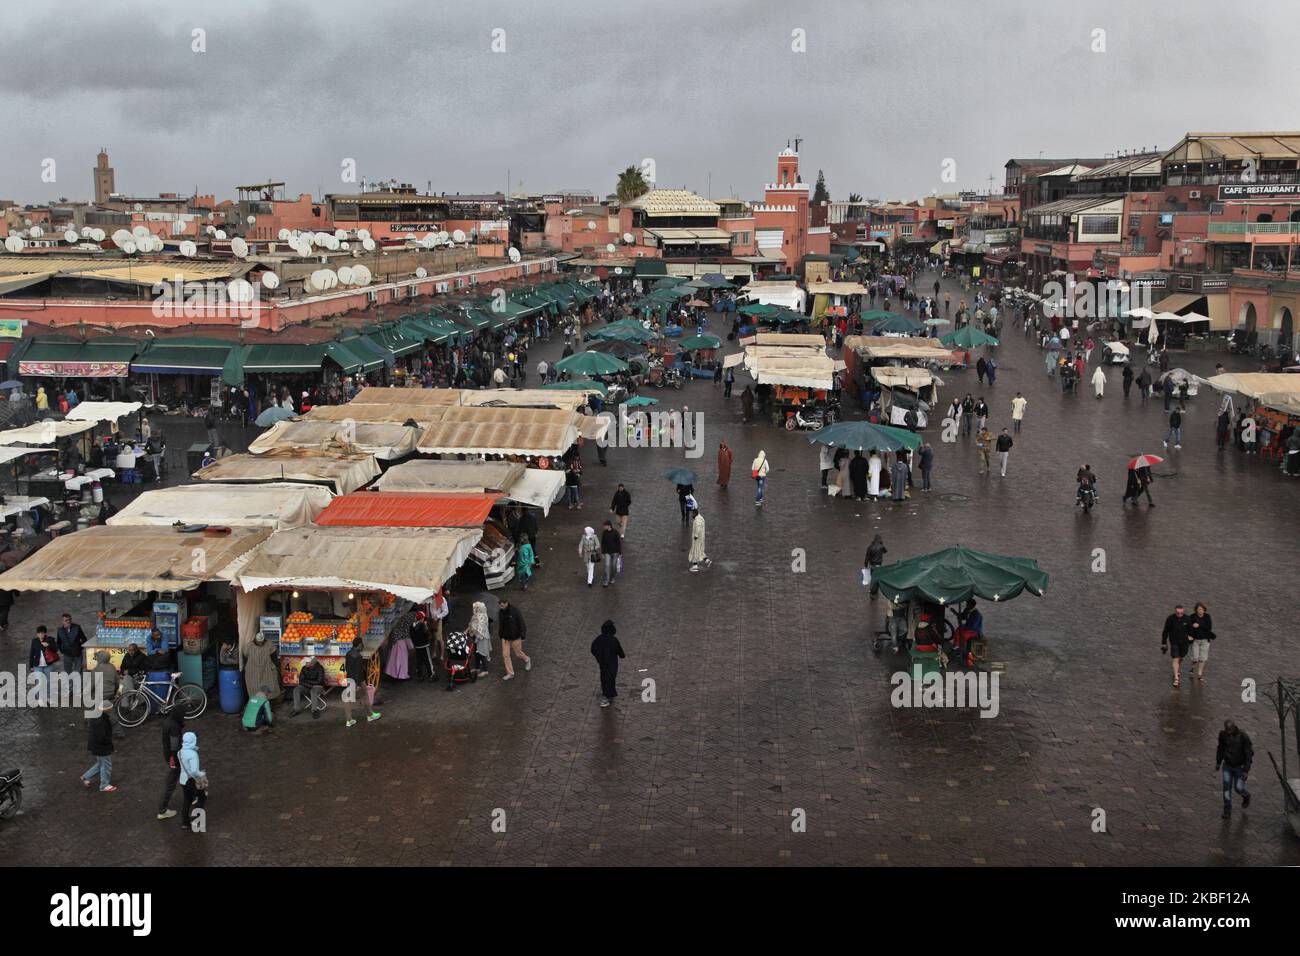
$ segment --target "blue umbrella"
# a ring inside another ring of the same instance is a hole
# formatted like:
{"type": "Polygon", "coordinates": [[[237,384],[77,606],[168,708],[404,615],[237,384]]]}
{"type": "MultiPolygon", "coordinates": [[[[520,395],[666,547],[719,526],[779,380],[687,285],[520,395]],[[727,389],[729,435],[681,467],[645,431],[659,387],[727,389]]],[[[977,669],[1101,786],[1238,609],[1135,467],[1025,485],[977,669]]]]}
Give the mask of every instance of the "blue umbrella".
{"type": "Polygon", "coordinates": [[[296,413],[291,410],[278,405],[273,405],[260,413],[255,420],[255,424],[260,427],[268,427],[281,421],[294,417],[296,413]]]}
{"type": "Polygon", "coordinates": [[[680,467],[667,470],[662,476],[676,484],[693,484],[697,479],[696,474],[689,469],[680,467]]]}
{"type": "Polygon", "coordinates": [[[21,388],[23,383],[17,380],[9,380],[4,382],[0,383],[0,389],[4,389],[21,388]]]}

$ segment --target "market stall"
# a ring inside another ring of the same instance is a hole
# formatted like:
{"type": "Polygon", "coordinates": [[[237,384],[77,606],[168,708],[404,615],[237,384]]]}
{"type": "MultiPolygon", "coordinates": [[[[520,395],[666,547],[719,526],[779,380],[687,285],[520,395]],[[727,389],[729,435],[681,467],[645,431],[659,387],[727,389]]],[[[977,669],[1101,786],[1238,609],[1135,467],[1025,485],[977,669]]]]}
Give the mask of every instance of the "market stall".
{"type": "Polygon", "coordinates": [[[271,535],[270,529],[256,527],[212,529],[207,533],[152,526],[98,526],[55,538],[12,570],[0,575],[0,588],[22,592],[100,592],[104,609],[85,649],[88,667],[97,649],[108,649],[117,665],[128,644],[135,641],[145,650],[151,628],[158,627],[163,636],[162,654],[182,650],[180,660],[187,681],[208,686],[215,680],[215,659],[209,666],[207,634],[220,630],[235,631],[234,607],[229,585],[236,563],[271,535]]]}
{"type": "MultiPolygon", "coordinates": [[[[486,407],[462,408],[449,409],[443,419],[428,428],[418,439],[417,448],[422,454],[463,454],[558,458],[576,443],[580,435],[580,426],[587,417],[561,410],[486,407]]],[[[607,425],[607,420],[593,418],[593,422],[607,425]]]]}
{"type": "Polygon", "coordinates": [[[307,525],[315,521],[334,496],[328,489],[314,485],[286,483],[248,484],[225,484],[206,482],[144,492],[107,520],[109,526],[141,525],[168,526],[172,525],[262,527],[280,530],[307,525]]]}
{"type": "Polygon", "coordinates": [[[374,672],[379,646],[413,606],[431,598],[465,561],[483,533],[478,529],[433,529],[417,535],[403,528],[313,526],[274,533],[253,553],[238,574],[239,636],[241,648],[247,646],[259,632],[278,649],[282,683],[292,686],[306,656],[320,659],[330,685],[343,683],[343,659],[356,636],[361,638],[374,672]]]}
{"type": "Polygon", "coordinates": [[[195,472],[193,476],[197,481],[266,483],[273,482],[293,482],[326,485],[337,494],[345,494],[364,486],[380,474],[380,468],[373,454],[343,449],[311,449],[279,448],[258,455],[240,454],[227,456],[195,472]]]}
{"type": "Polygon", "coordinates": [[[477,493],[495,491],[502,498],[528,506],[540,508],[545,516],[551,506],[563,496],[564,473],[557,469],[526,468],[522,463],[511,462],[414,460],[393,466],[377,481],[375,487],[384,492],[408,491],[477,493]]]}
{"type": "Polygon", "coordinates": [[[391,423],[342,422],[289,420],[277,423],[249,444],[249,453],[256,455],[278,449],[317,449],[329,446],[348,446],[370,454],[381,460],[396,460],[408,456],[414,451],[420,428],[391,423]]]}
{"type": "Polygon", "coordinates": [[[741,364],[751,375],[757,384],[771,387],[773,423],[789,428],[799,421],[800,414],[810,416],[815,420],[834,420],[835,404],[831,393],[836,387],[835,361],[826,353],[824,340],[814,335],[775,335],[769,338],[760,333],[759,343],[746,346],[741,364]],[[765,344],[769,341],[781,341],[781,344],[765,344]]]}

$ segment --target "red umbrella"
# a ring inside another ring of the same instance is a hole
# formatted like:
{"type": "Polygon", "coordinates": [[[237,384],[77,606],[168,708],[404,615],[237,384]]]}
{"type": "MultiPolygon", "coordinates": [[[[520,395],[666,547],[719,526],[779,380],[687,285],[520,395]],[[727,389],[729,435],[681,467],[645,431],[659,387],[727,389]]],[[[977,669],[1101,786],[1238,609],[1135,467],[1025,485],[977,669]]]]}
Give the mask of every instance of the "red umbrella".
{"type": "Polygon", "coordinates": [[[1164,459],[1154,455],[1139,455],[1128,462],[1128,470],[1134,470],[1144,467],[1148,467],[1152,465],[1162,463],[1164,459]]]}

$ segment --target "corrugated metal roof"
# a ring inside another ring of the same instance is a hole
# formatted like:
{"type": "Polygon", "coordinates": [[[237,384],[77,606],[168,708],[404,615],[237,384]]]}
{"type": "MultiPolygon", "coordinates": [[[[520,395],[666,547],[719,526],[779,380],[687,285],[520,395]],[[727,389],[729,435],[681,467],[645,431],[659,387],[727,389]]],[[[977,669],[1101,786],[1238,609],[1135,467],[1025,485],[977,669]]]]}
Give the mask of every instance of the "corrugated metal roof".
{"type": "Polygon", "coordinates": [[[1078,214],[1117,201],[1121,201],[1125,197],[1118,195],[1105,195],[1101,196],[1073,196],[1031,208],[1024,213],[1025,216],[1054,214],[1059,215],[1078,214]]]}
{"type": "Polygon", "coordinates": [[[334,499],[315,520],[320,526],[374,527],[460,527],[469,528],[481,526],[500,495],[492,493],[377,492],[361,491],[334,499]]]}
{"type": "Polygon", "coordinates": [[[1188,133],[1185,138],[1162,157],[1166,162],[1200,162],[1224,160],[1240,160],[1248,158],[1265,159],[1300,159],[1300,131],[1271,132],[1212,133],[1188,133]]]}

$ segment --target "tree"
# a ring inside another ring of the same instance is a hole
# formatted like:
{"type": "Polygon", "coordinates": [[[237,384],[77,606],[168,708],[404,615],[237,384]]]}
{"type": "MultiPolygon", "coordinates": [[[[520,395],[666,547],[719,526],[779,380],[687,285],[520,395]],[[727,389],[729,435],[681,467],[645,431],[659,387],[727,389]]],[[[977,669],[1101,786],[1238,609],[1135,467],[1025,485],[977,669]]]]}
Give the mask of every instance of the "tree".
{"type": "MultiPolygon", "coordinates": [[[[863,198],[860,194],[854,193],[850,193],[848,200],[851,207],[855,204],[862,204],[863,198]]],[[[846,218],[852,220],[856,220],[861,218],[861,210],[854,208],[849,208],[846,218]]]]}
{"type": "Polygon", "coordinates": [[[617,184],[616,193],[620,202],[628,202],[642,195],[650,190],[650,185],[646,180],[640,168],[636,166],[629,166],[619,174],[617,184]]]}
{"type": "Polygon", "coordinates": [[[863,201],[861,194],[854,193],[850,193],[848,200],[849,203],[862,203],[863,201]]]}
{"type": "Polygon", "coordinates": [[[823,171],[819,170],[812,198],[812,203],[817,204],[830,201],[829,192],[827,188],[823,171]]]}

